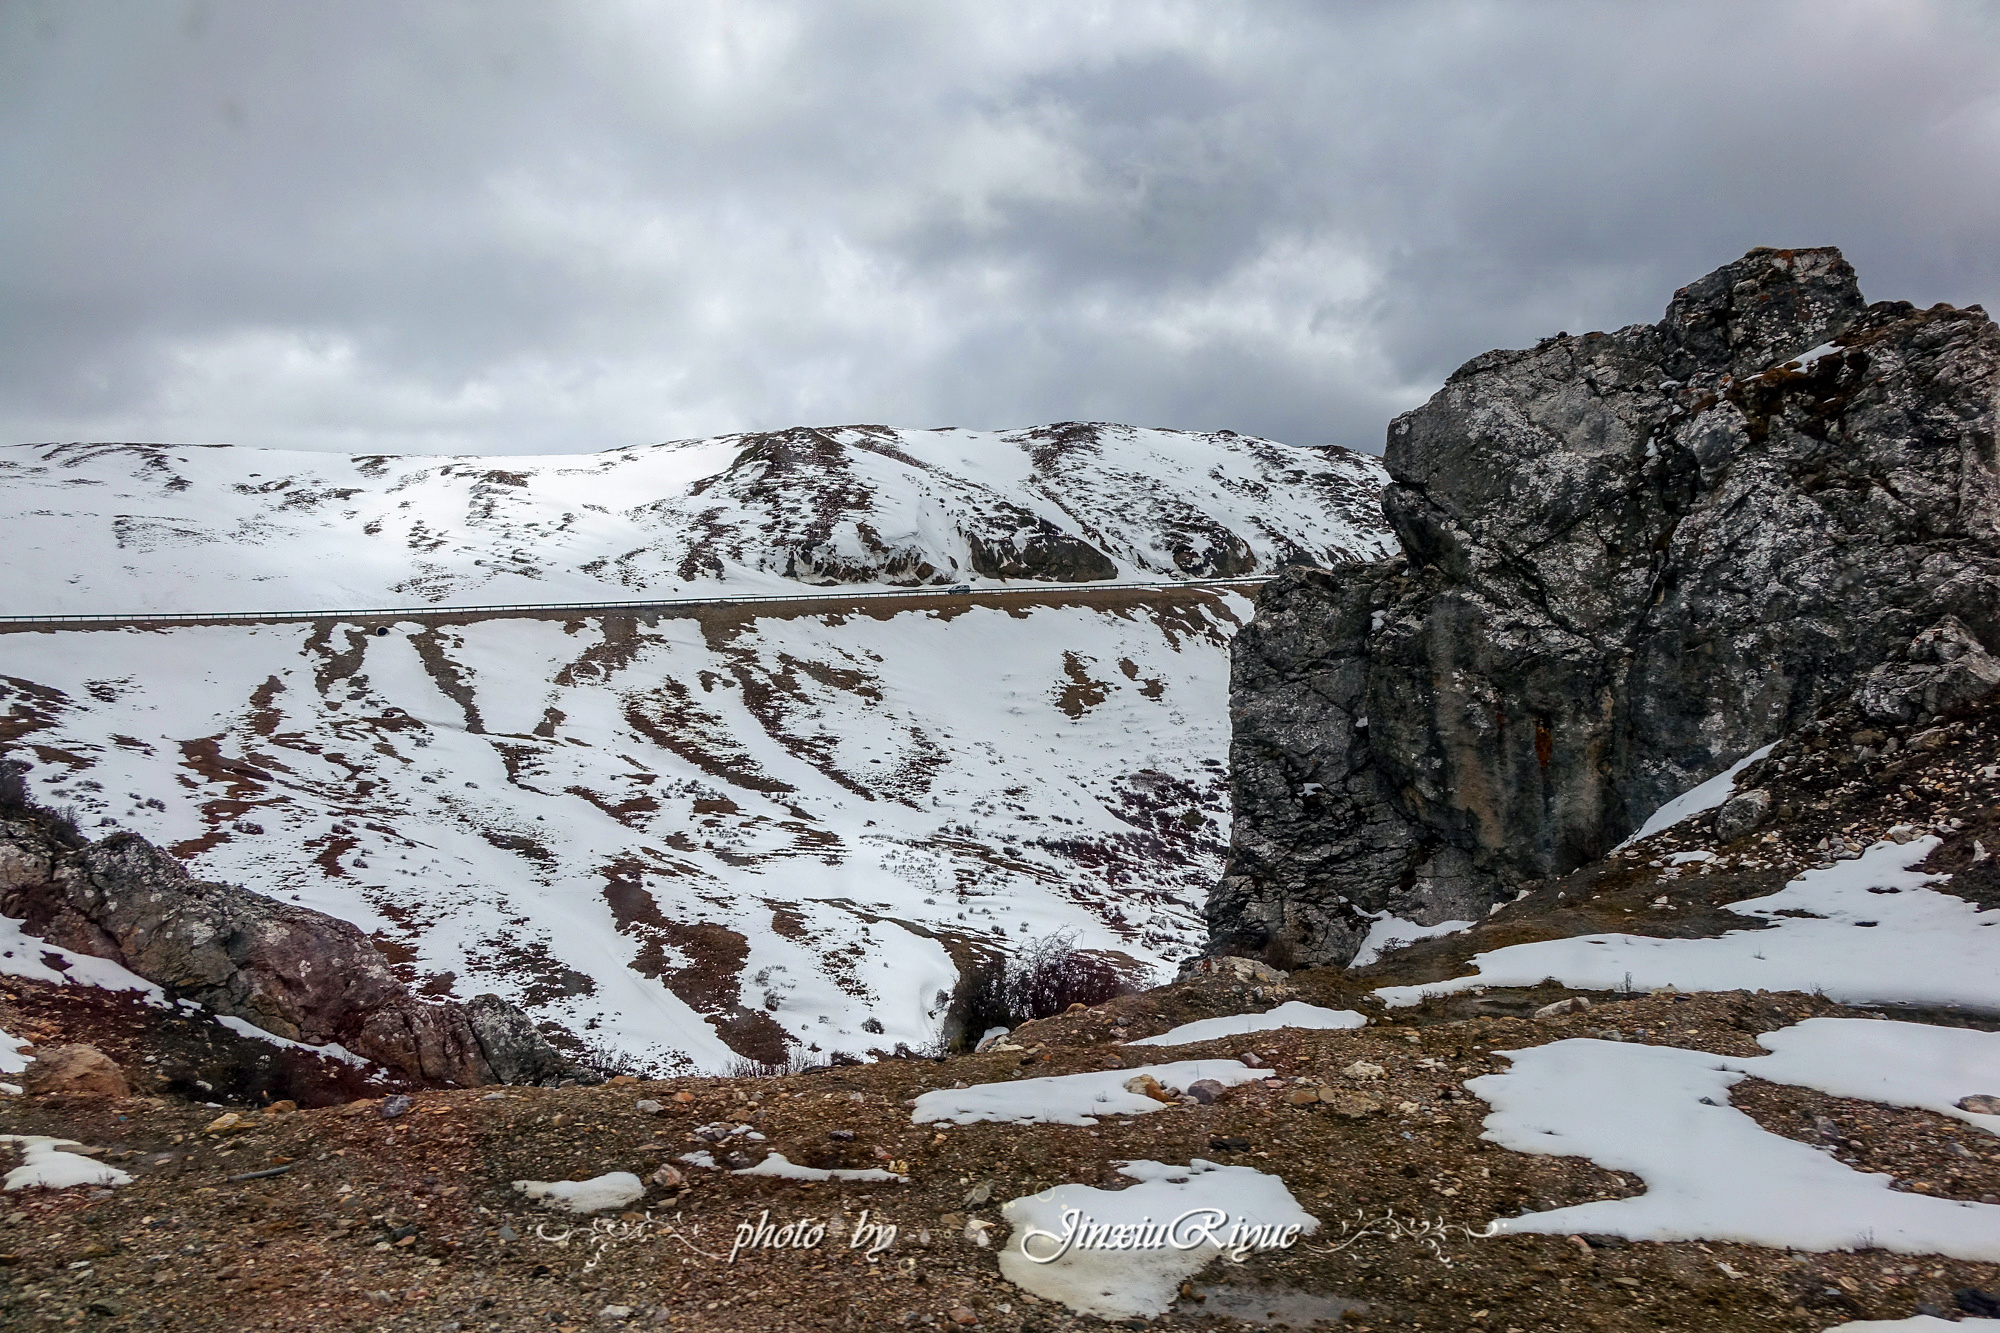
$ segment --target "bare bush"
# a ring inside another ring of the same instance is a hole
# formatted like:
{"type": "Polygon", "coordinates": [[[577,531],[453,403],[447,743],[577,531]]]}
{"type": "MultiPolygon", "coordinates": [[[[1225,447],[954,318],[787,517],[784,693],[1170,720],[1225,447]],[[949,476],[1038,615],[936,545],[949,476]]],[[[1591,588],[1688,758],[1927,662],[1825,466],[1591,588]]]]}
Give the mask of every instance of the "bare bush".
{"type": "Polygon", "coordinates": [[[1064,1012],[1073,1004],[1095,1005],[1137,989],[1124,970],[1106,954],[1075,948],[1075,933],[1063,931],[1030,942],[1007,961],[1006,1002],[1015,1022],[1011,1025],[1064,1012]]]}
{"type": "Polygon", "coordinates": [[[26,777],[31,767],[24,761],[11,759],[0,762],[0,817],[28,820],[38,824],[60,845],[79,849],[89,841],[81,831],[73,808],[52,810],[37,803],[26,777]]]}
{"type": "Polygon", "coordinates": [[[1102,952],[1076,949],[1074,931],[1062,931],[1027,942],[1011,957],[984,957],[963,970],[939,1029],[937,1045],[941,1050],[962,1050],[974,1045],[985,1032],[997,1027],[1012,1028],[1031,1020],[1065,1012],[1072,1004],[1096,1005],[1139,989],[1127,965],[1102,952]]]}

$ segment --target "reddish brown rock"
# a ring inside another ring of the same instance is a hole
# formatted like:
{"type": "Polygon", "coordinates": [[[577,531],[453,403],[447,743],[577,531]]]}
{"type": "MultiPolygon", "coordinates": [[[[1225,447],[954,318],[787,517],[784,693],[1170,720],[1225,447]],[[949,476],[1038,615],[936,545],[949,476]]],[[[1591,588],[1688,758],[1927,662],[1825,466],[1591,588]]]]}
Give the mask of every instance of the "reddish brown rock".
{"type": "Polygon", "coordinates": [[[122,832],[93,843],[73,835],[39,812],[27,809],[0,818],[0,913],[23,919],[26,931],[65,948],[106,958],[220,1014],[235,1016],[277,1035],[311,1045],[333,1043],[427,1084],[537,1083],[576,1073],[545,1041],[524,1012],[496,996],[482,995],[466,1003],[424,1001],[411,994],[364,934],[350,923],[237,887],[193,878],[176,860],[137,835],[122,832]]]}

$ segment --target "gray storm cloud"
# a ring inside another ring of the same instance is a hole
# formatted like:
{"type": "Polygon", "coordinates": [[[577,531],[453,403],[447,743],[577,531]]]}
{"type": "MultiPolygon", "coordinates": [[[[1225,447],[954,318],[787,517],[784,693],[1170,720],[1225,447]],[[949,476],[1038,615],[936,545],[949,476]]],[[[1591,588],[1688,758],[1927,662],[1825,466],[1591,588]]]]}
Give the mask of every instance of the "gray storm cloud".
{"type": "Polygon", "coordinates": [[[2000,25],[1983,6],[1910,3],[1506,5],[771,3],[122,6],[68,1],[0,5],[0,440],[160,439],[354,451],[562,452],[797,423],[1005,426],[1079,417],[1378,447],[1385,420],[1485,348],[1656,317],[1674,287],[1758,244],[1840,244],[1874,297],[1987,302],[2000,281],[2000,25]]]}

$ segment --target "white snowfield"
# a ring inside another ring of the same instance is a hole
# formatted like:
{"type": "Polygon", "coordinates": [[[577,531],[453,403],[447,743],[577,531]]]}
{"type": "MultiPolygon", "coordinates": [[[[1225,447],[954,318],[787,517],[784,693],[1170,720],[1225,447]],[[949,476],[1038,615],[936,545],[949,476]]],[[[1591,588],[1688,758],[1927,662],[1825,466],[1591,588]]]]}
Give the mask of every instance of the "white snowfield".
{"type": "Polygon", "coordinates": [[[125,444],[22,445],[0,449],[8,538],[0,553],[0,612],[8,615],[369,609],[394,606],[527,604],[799,590],[804,585],[978,584],[972,542],[996,549],[1038,533],[1086,542],[1116,567],[1110,579],[1185,578],[1267,572],[1289,559],[1328,563],[1388,553],[1377,497],[1386,476],[1378,459],[1343,449],[1293,447],[1251,437],[1073,424],[1009,432],[901,431],[865,426],[740,435],[552,457],[343,456],[246,448],[125,444]]]}
{"type": "Polygon", "coordinates": [[[1475,975],[1419,985],[1379,988],[1375,993],[1391,1006],[1413,1005],[1426,997],[1490,986],[1533,986],[1549,976],[1569,987],[1590,990],[1652,989],[1671,986],[1684,991],[1752,990],[1821,991],[1837,1002],[1856,1005],[1899,1003],[2000,1009],[2000,910],[1980,910],[1971,903],[1928,887],[1942,877],[1914,870],[1940,843],[1932,836],[1901,844],[1878,842],[1856,859],[1808,871],[1775,894],[1730,905],[1729,910],[1752,917],[1793,910],[1809,916],[1773,917],[1768,929],[1732,931],[1712,939],[1666,939],[1614,933],[1514,945],[1474,956],[1475,975]]]}
{"type": "Polygon", "coordinates": [[[984,1121],[1023,1124],[1045,1123],[1095,1126],[1098,1116],[1149,1114],[1169,1106],[1141,1093],[1126,1091],[1124,1084],[1149,1074],[1168,1092],[1184,1092],[1190,1083],[1206,1079],[1231,1087],[1269,1075],[1269,1070],[1251,1068],[1235,1060],[1196,1060],[1149,1066],[1014,1080],[927,1092],[913,1099],[912,1123],[919,1124],[947,1121],[963,1126],[984,1121]]]}
{"type": "Polygon", "coordinates": [[[1283,1252],[1282,1235],[1296,1238],[1317,1232],[1320,1222],[1302,1209],[1280,1178],[1247,1168],[1195,1159],[1184,1167],[1143,1160],[1122,1163],[1117,1170],[1140,1183],[1116,1191],[1069,1183],[1004,1203],[1001,1216],[1014,1228],[997,1261],[1004,1277],[1032,1294],[1105,1319],[1160,1315],[1177,1300],[1179,1284],[1223,1253],[1283,1252]],[[1243,1242],[1237,1250],[1228,1248],[1232,1239],[1243,1242]]]}
{"type": "MultiPolygon", "coordinates": [[[[220,447],[77,445],[0,448],[0,613],[240,612],[620,601],[918,587],[1036,589],[999,607],[912,600],[908,610],[827,606],[395,622],[215,625],[0,633],[0,703],[34,727],[16,746],[43,801],[75,808],[93,837],[124,827],[170,848],[198,874],[304,903],[371,931],[413,984],[461,998],[492,990],[617,1052],[678,1070],[929,1043],[957,974],[946,946],[957,936],[1004,949],[1057,931],[1127,959],[1137,979],[1204,940],[1199,905],[1227,849],[1228,644],[1250,602],[1226,590],[1069,595],[1092,586],[979,577],[1055,552],[1053,573],[1142,582],[1270,573],[1283,562],[1370,558],[1387,550],[1379,460],[1340,449],[1301,449],[1240,436],[1066,424],[1019,432],[801,430],[544,458],[352,457],[220,447]]],[[[50,981],[30,943],[17,965],[50,981]]]]}
{"type": "MultiPolygon", "coordinates": [[[[1496,1233],[1604,1233],[1657,1241],[1717,1240],[1813,1250],[1870,1248],[1988,1261],[2000,1260],[2000,1207],[1892,1191],[1888,1176],[1855,1171],[1815,1147],[1770,1133],[1729,1104],[1728,1089],[1745,1076],[1940,1110],[1958,1097],[2000,1088],[2000,1034],[1883,1021],[1819,1019],[1761,1038],[1773,1055],[1737,1059],[1662,1046],[1578,1038],[1509,1053],[1511,1072],[1469,1080],[1465,1088],[1492,1106],[1484,1137],[1518,1152],[1586,1157],[1600,1166],[1638,1174],[1647,1185],[1644,1194],[1497,1220],[1496,1233]]],[[[1961,1116],[2000,1133],[2000,1116],[1961,1116]]]]}
{"type": "Polygon", "coordinates": [[[1288,1001],[1266,1012],[1221,1016],[1180,1025],[1164,1033],[1123,1043],[1132,1046],[1169,1046],[1189,1044],[1218,1038],[1286,1028],[1332,1030],[1361,1028],[1368,1023],[1365,1016],[1354,1010],[1335,1010],[1298,1001],[1288,1001]]]}
{"type": "MultiPolygon", "coordinates": [[[[244,885],[350,920],[382,942],[412,981],[461,999],[493,990],[610,1048],[672,1068],[717,1070],[788,1040],[807,1055],[927,1044],[957,976],[944,942],[953,934],[999,947],[1069,929],[1079,946],[1123,953],[1141,972],[1195,949],[1205,937],[1199,907],[1227,849],[1228,642],[1250,605],[1234,593],[1191,591],[1110,606],[927,607],[888,614],[476,620],[450,627],[397,623],[385,637],[342,623],[0,633],[0,696],[14,718],[36,724],[15,753],[39,759],[29,779],[45,804],[74,807],[92,837],[128,828],[177,853],[198,876],[244,885]]],[[[53,982],[42,942],[0,935],[0,966],[53,982]]],[[[72,977],[110,965],[75,959],[72,977]]]]}

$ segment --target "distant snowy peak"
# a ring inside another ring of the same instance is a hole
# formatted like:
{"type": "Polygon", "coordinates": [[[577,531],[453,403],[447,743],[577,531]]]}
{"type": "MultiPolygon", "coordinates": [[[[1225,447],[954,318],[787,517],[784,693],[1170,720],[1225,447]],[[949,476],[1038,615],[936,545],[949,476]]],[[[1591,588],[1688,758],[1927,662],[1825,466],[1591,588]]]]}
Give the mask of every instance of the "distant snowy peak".
{"type": "Polygon", "coordinates": [[[343,456],[216,446],[85,444],[0,448],[0,505],[13,539],[0,561],[15,592],[7,611],[57,613],[153,610],[271,610],[643,599],[713,591],[717,581],[743,592],[782,592],[802,584],[907,586],[1008,579],[1071,582],[1229,577],[1269,572],[1282,565],[1377,558],[1389,549],[1378,498],[1386,477],[1379,459],[1337,447],[1302,448],[1239,435],[1065,423],[1014,432],[900,431],[878,426],[802,428],[544,458],[343,456]]]}

